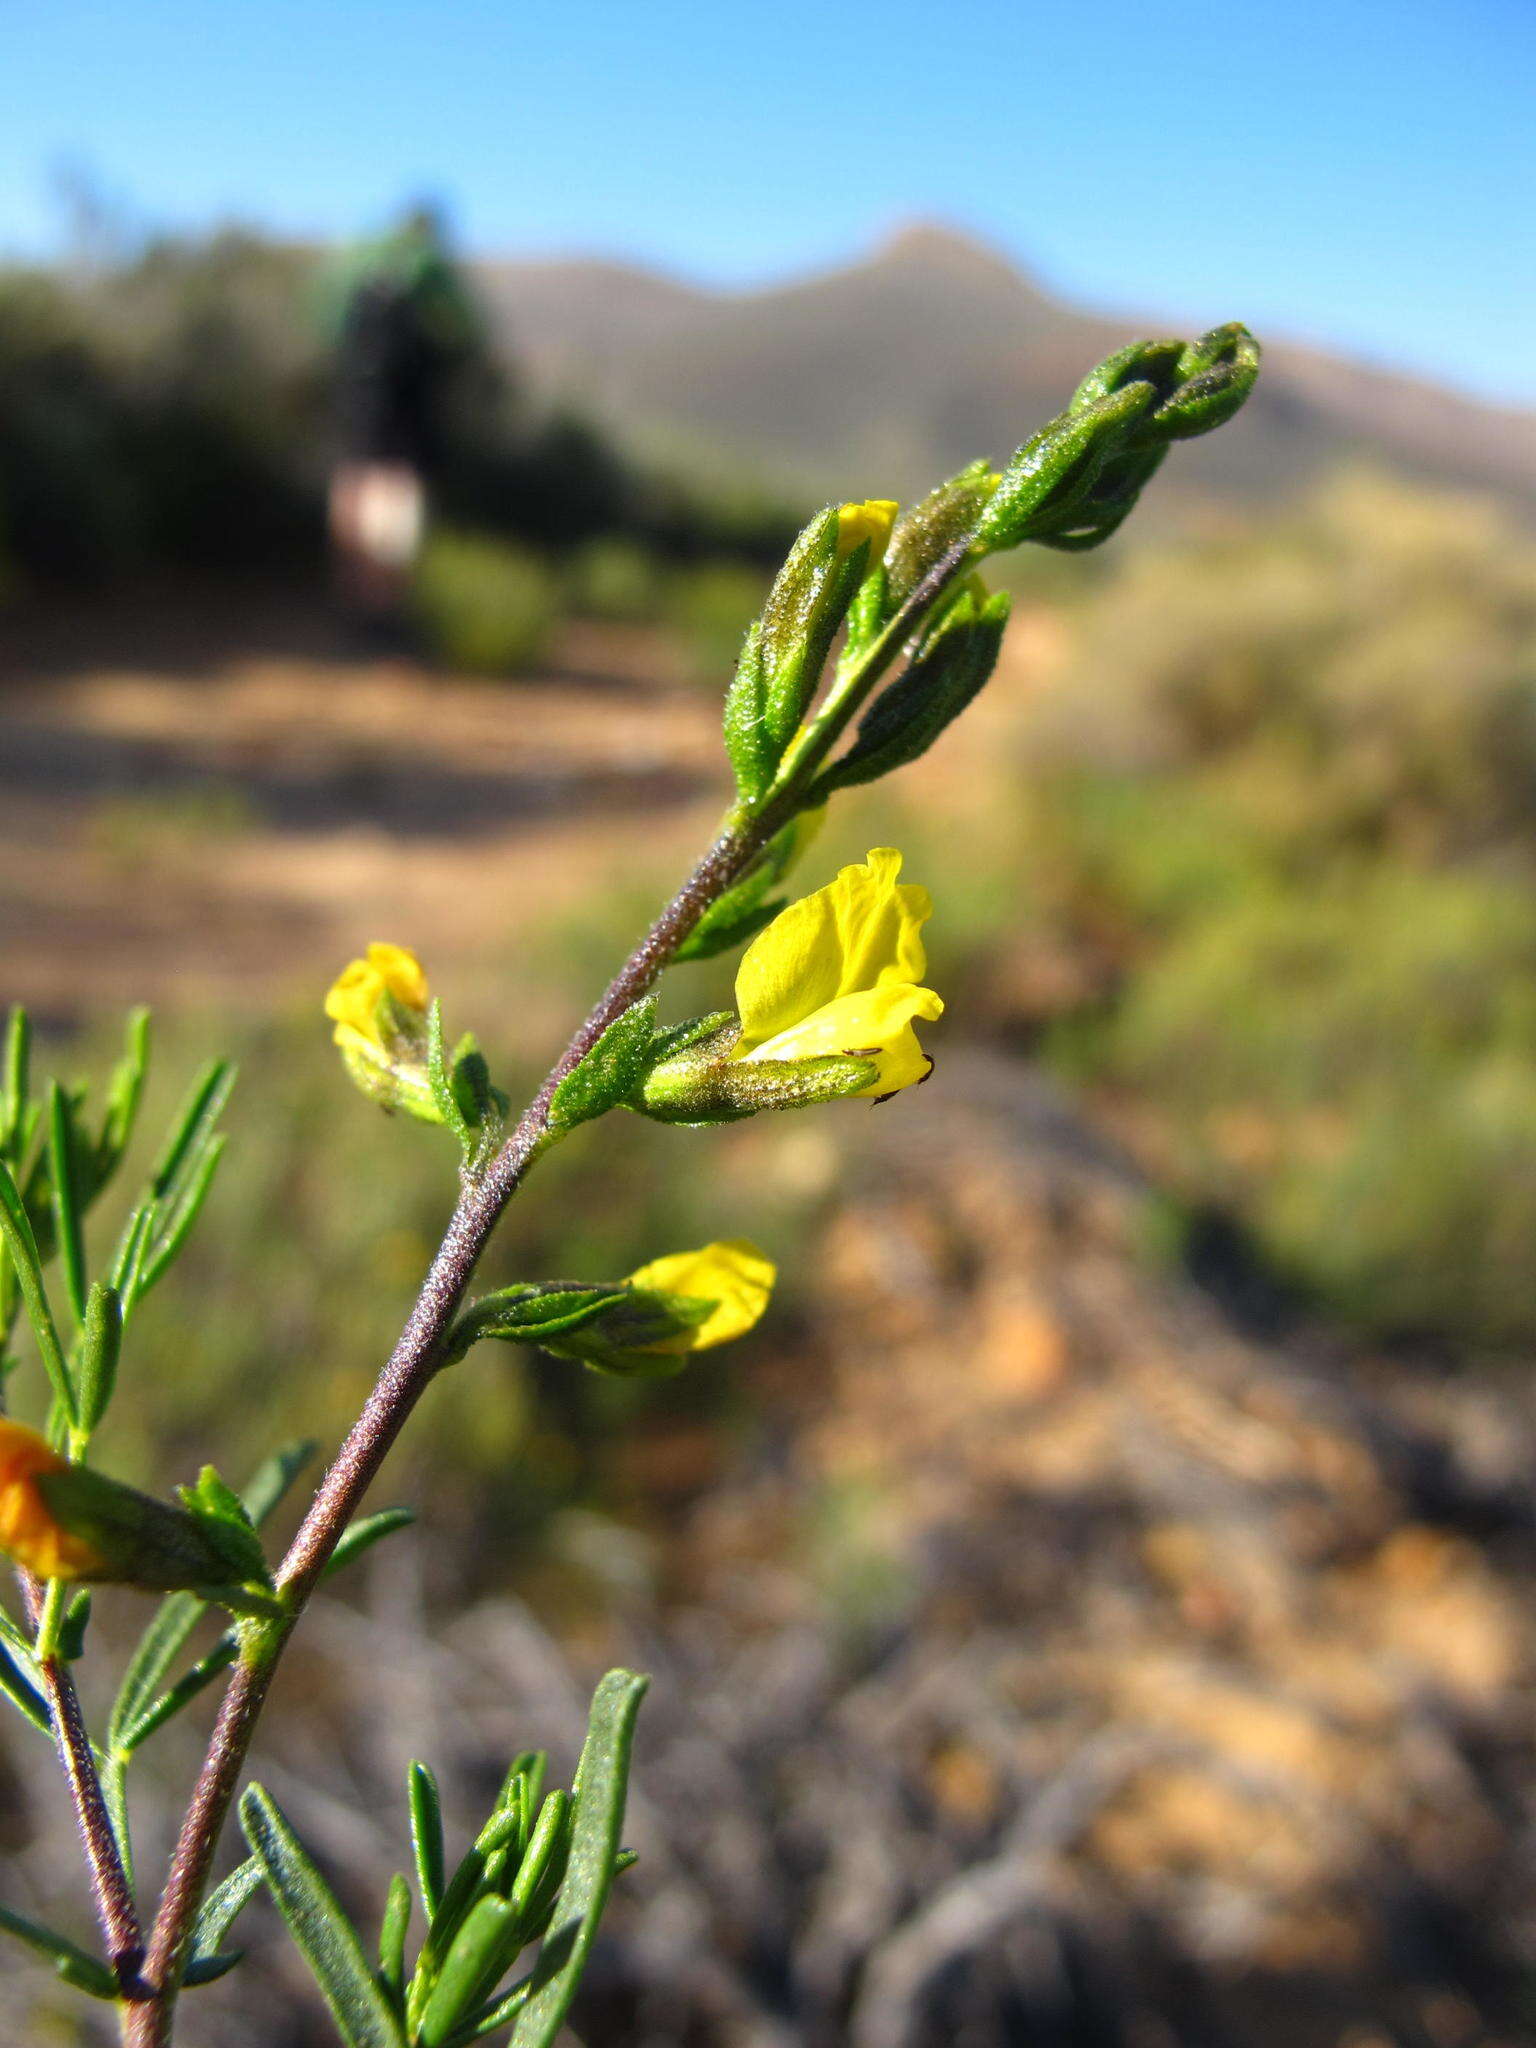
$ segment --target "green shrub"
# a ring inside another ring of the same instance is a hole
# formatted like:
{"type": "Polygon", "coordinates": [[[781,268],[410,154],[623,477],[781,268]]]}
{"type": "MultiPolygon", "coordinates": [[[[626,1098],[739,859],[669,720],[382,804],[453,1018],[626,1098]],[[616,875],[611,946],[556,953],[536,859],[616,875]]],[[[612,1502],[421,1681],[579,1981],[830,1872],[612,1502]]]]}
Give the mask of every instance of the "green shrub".
{"type": "Polygon", "coordinates": [[[507,542],[447,529],[434,534],[425,547],[414,578],[414,609],[434,653],[450,667],[477,674],[504,674],[532,666],[547,650],[558,615],[557,585],[549,568],[536,556],[507,542]]]}
{"type": "Polygon", "coordinates": [[[654,556],[639,545],[615,536],[591,541],[572,558],[567,575],[567,601],[572,612],[583,617],[614,623],[645,624],[654,622],[665,606],[664,573],[654,556]]]}

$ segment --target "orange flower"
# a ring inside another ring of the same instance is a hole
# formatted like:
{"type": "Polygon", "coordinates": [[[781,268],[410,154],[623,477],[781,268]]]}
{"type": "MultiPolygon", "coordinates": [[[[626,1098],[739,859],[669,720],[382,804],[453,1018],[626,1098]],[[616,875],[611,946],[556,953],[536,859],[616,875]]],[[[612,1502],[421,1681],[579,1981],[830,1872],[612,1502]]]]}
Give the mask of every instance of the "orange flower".
{"type": "Polygon", "coordinates": [[[64,1528],[53,1516],[35,1482],[40,1477],[69,1469],[68,1461],[54,1451],[38,1433],[8,1419],[0,1418],[0,1548],[39,1579],[75,1579],[101,1572],[105,1562],[91,1544],[64,1528]]]}

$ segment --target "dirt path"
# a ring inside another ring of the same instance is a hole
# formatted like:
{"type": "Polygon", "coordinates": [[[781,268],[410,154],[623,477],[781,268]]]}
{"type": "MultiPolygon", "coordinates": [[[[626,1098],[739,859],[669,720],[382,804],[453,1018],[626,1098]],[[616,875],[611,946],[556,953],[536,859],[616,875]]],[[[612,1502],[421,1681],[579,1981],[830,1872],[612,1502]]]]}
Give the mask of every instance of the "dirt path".
{"type": "Polygon", "coordinates": [[[507,684],[464,682],[404,656],[358,652],[320,603],[243,596],[194,608],[147,600],[91,615],[12,622],[0,653],[0,998],[20,998],[60,1021],[134,999],[271,1004],[328,973],[366,938],[386,934],[429,950],[438,969],[500,952],[619,866],[626,887],[679,870],[720,807],[723,779],[715,702],[670,680],[662,651],[642,636],[588,627],[568,631],[548,672],[507,684]]]}

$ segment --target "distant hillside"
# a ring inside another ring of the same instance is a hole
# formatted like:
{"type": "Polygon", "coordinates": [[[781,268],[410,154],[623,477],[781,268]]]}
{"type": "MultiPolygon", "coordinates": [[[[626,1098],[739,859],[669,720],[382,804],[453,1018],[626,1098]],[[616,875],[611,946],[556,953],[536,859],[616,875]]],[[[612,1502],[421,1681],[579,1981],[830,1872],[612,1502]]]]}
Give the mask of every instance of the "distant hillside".
{"type": "MultiPolygon", "coordinates": [[[[1139,333],[1165,331],[1133,317],[1109,320],[1061,305],[999,254],[943,227],[913,227],[851,266],[750,294],[704,291],[646,270],[593,261],[482,262],[476,273],[499,330],[540,394],[579,401],[639,445],[719,461],[745,458],[775,482],[818,495],[854,489],[908,494],[979,454],[1000,455],[1060,407],[1091,363],[1139,333]]],[[[1434,386],[1291,345],[1271,343],[1260,391],[1237,424],[1181,453],[1168,481],[1185,500],[1283,498],[1352,454],[1427,479],[1536,500],[1536,414],[1485,407],[1434,386]]]]}

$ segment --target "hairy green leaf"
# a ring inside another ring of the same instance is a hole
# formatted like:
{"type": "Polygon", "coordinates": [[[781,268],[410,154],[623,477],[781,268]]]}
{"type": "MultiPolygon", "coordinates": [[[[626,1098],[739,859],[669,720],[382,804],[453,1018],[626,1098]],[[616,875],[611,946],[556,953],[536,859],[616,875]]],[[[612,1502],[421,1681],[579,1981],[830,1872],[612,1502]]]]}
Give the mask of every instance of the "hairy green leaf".
{"type": "Polygon", "coordinates": [[[261,1786],[252,1784],[240,1799],[241,1827],[294,1940],[310,1967],[348,2048],[406,2048],[402,2026],[366,1960],[361,1943],[331,1890],[277,1805],[261,1786]]]}

